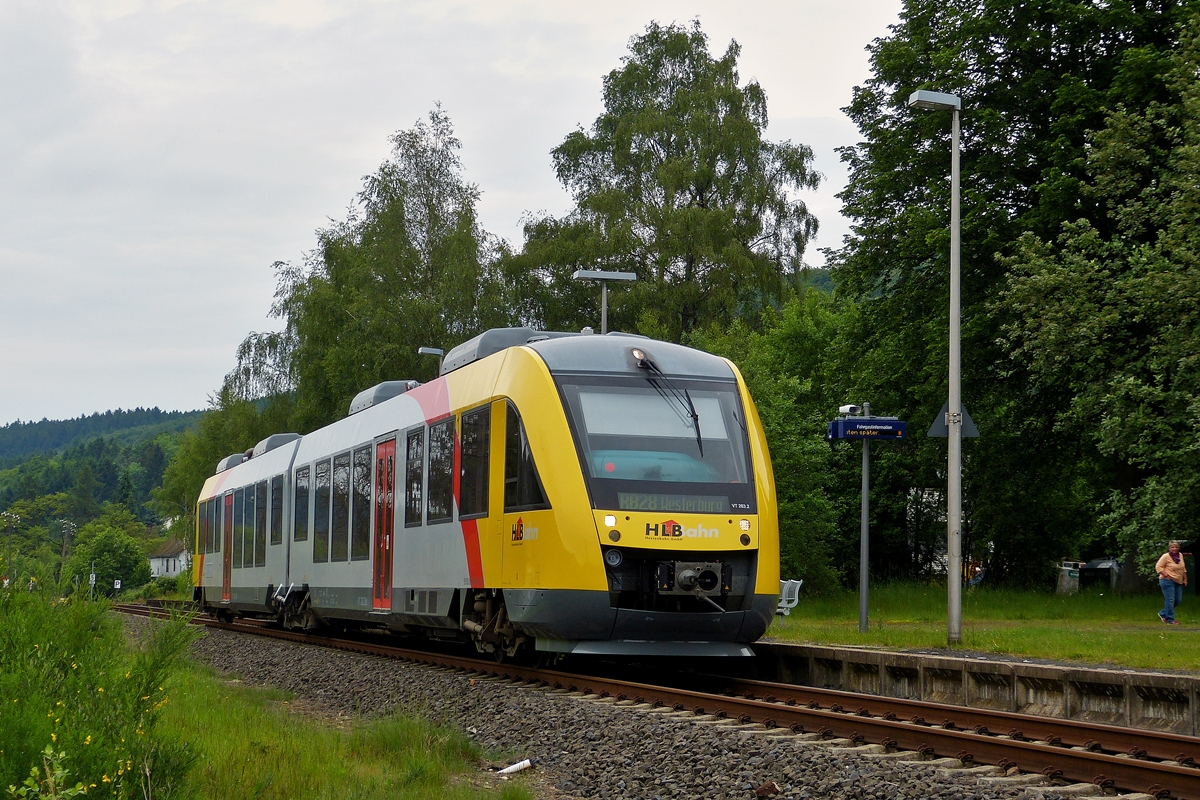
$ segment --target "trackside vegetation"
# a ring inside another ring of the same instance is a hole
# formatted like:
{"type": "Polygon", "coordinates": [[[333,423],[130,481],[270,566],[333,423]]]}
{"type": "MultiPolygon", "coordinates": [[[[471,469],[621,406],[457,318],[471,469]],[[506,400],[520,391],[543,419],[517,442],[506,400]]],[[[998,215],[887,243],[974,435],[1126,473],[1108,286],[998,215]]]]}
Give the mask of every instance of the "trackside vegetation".
{"type": "Polygon", "coordinates": [[[182,617],[146,627],[143,639],[129,644],[121,621],[105,601],[51,600],[37,592],[17,591],[0,593],[0,796],[50,800],[73,797],[154,798],[401,798],[445,797],[454,800],[531,800],[532,796],[518,781],[494,790],[477,788],[467,779],[481,761],[481,750],[462,734],[403,717],[330,720],[293,713],[287,695],[222,679],[186,659],[187,648],[199,633],[182,617]]]}
{"type": "Polygon", "coordinates": [[[280,691],[252,687],[218,677],[206,668],[192,667],[180,674],[179,702],[170,707],[162,719],[163,732],[191,742],[200,757],[188,783],[197,797],[308,798],[358,798],[362,800],[420,800],[435,797],[451,800],[532,800],[533,795],[518,782],[493,790],[471,786],[467,778],[481,760],[481,751],[465,735],[418,720],[392,716],[373,719],[339,718],[337,722],[292,711],[293,697],[280,691]]]}
{"type": "Polygon", "coordinates": [[[186,796],[185,780],[197,757],[188,741],[161,733],[157,725],[165,707],[177,698],[173,675],[195,633],[181,618],[156,627],[133,648],[128,648],[120,621],[108,612],[109,603],[50,599],[39,592],[15,591],[0,593],[0,791],[11,786],[10,793],[23,797],[66,797],[75,794],[122,798],[155,796],[164,800],[186,796]]]}

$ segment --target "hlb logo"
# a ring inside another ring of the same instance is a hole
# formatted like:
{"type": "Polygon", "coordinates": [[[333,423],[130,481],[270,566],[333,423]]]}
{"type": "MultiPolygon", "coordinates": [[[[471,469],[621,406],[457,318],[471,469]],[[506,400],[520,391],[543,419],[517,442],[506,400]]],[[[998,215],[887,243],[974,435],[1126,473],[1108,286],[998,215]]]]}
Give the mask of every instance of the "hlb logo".
{"type": "Polygon", "coordinates": [[[693,528],[685,528],[674,520],[668,520],[660,524],[646,523],[646,538],[718,538],[720,533],[718,528],[705,528],[702,523],[693,528]]]}
{"type": "Polygon", "coordinates": [[[511,531],[511,541],[515,542],[519,542],[537,539],[539,529],[535,527],[525,527],[523,523],[523,518],[519,518],[512,526],[511,531]]]}

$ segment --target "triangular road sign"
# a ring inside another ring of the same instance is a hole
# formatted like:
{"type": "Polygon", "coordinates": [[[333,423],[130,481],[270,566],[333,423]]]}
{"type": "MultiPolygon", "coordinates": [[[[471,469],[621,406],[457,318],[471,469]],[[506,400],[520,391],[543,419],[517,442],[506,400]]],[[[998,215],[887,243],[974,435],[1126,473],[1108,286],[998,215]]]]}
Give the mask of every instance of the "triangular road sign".
{"type": "MultiPolygon", "coordinates": [[[[946,400],[927,433],[928,437],[948,438],[948,430],[946,420],[950,401],[946,400]]],[[[962,438],[978,438],[980,434],[977,427],[973,422],[964,404],[961,406],[963,415],[962,426],[962,438]]]]}

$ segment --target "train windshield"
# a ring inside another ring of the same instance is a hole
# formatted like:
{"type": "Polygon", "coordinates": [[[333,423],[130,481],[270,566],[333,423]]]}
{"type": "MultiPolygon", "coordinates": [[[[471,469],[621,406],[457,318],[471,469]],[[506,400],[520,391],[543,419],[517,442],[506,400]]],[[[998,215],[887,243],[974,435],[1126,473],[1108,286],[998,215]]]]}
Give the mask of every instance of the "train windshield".
{"type": "Polygon", "coordinates": [[[603,507],[636,510],[687,510],[723,513],[733,509],[749,510],[753,495],[744,412],[735,384],[672,378],[654,380],[564,376],[560,384],[595,503],[603,507]]]}

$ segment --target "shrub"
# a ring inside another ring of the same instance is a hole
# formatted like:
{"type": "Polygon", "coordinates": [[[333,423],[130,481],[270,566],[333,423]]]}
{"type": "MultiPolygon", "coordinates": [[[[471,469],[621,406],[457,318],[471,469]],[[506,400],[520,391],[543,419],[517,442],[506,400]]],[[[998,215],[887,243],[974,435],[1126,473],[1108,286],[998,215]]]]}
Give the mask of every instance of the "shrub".
{"type": "Polygon", "coordinates": [[[0,785],[34,798],[81,784],[106,796],[171,798],[195,759],[187,743],[167,741],[156,735],[155,726],[161,710],[168,701],[169,678],[195,634],[181,617],[153,628],[136,649],[127,648],[121,623],[108,614],[108,604],[71,600],[52,602],[33,592],[0,593],[0,785]],[[49,745],[53,760],[45,754],[49,745]]]}

